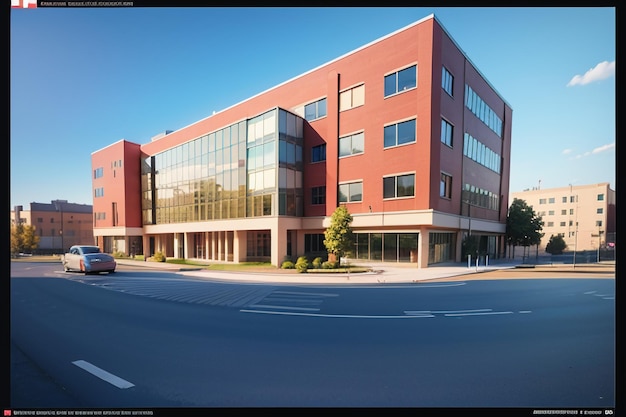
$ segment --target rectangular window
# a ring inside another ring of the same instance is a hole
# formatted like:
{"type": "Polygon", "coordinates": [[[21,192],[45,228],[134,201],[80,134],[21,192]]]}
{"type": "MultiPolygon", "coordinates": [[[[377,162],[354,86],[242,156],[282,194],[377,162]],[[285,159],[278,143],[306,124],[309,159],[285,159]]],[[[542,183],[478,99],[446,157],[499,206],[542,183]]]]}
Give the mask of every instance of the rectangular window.
{"type": "Polygon", "coordinates": [[[574,209],[570,209],[569,214],[572,215],[574,214],[574,209]]]}
{"type": "Polygon", "coordinates": [[[548,201],[549,204],[551,204],[555,203],[555,198],[549,198],[548,201]]]}
{"type": "Polygon", "coordinates": [[[104,195],[104,188],[101,187],[99,188],[94,189],[94,197],[103,197],[104,195]]]}
{"type": "Polygon", "coordinates": [[[415,182],[415,174],[407,174],[409,175],[404,175],[388,177],[383,178],[383,198],[393,198],[414,196],[415,182]]]}
{"type": "Polygon", "coordinates": [[[453,82],[454,78],[450,72],[444,67],[442,65],[442,86],[443,90],[451,96],[453,96],[453,82]]]}
{"type": "Polygon", "coordinates": [[[353,183],[339,184],[339,202],[353,202],[362,201],[362,182],[355,182],[353,183]]]}
{"type": "Polygon", "coordinates": [[[560,226],[562,227],[566,226],[566,222],[560,222],[560,226]]]}
{"type": "Polygon", "coordinates": [[[387,126],[384,127],[384,148],[392,147],[407,143],[416,142],[416,120],[412,119],[407,121],[387,126]]]}
{"type": "Polygon", "coordinates": [[[567,201],[567,197],[565,196],[563,197],[562,198],[562,203],[566,203],[567,201]]]}
{"type": "Polygon", "coordinates": [[[570,196],[570,203],[571,203],[575,202],[575,196],[570,196]]]}
{"type": "Polygon", "coordinates": [[[326,186],[321,186],[317,187],[313,187],[312,190],[312,204],[315,205],[325,204],[326,190],[326,186]]]}
{"type": "Polygon", "coordinates": [[[442,173],[441,172],[440,187],[440,196],[446,198],[451,198],[452,178],[452,176],[442,173]]]}
{"type": "Polygon", "coordinates": [[[596,222],[596,227],[600,227],[602,226],[602,222],[603,221],[599,220],[597,221],[596,222]]]}
{"type": "Polygon", "coordinates": [[[567,210],[561,210],[561,215],[567,215],[567,210]]]}
{"type": "Polygon", "coordinates": [[[326,159],[326,144],[316,146],[312,147],[311,158],[311,162],[316,162],[325,161],[326,159]]]}
{"type": "Polygon", "coordinates": [[[441,124],[441,142],[451,147],[452,147],[453,127],[451,124],[446,121],[447,120],[442,119],[441,124]]]}
{"type": "Polygon", "coordinates": [[[412,66],[388,75],[384,77],[384,95],[385,97],[416,87],[417,75],[417,65],[412,66]]]}
{"type": "Polygon", "coordinates": [[[341,138],[339,138],[339,157],[347,156],[352,155],[359,154],[364,152],[364,132],[359,133],[341,138]]]}
{"type": "Polygon", "coordinates": [[[604,194],[598,194],[597,197],[597,201],[603,201],[604,199],[604,194]]]}
{"type": "Polygon", "coordinates": [[[339,93],[339,111],[343,111],[348,110],[352,108],[364,105],[364,84],[361,85],[339,93]]]}
{"type": "Polygon", "coordinates": [[[549,216],[553,216],[555,212],[553,211],[555,210],[549,210],[548,213],[549,216]]]}
{"type": "Polygon", "coordinates": [[[103,168],[101,167],[94,170],[94,178],[99,178],[103,176],[103,168]]]}
{"type": "Polygon", "coordinates": [[[554,225],[554,223],[552,222],[548,222],[547,225],[547,227],[553,227],[554,225]]]}
{"type": "Polygon", "coordinates": [[[539,199],[539,204],[546,204],[546,200],[544,197],[543,199],[539,199]]]}
{"type": "Polygon", "coordinates": [[[305,108],[305,120],[310,121],[326,116],[326,98],[314,102],[306,105],[305,108]]]}
{"type": "Polygon", "coordinates": [[[603,214],[603,208],[597,208],[597,214],[603,214]]]}

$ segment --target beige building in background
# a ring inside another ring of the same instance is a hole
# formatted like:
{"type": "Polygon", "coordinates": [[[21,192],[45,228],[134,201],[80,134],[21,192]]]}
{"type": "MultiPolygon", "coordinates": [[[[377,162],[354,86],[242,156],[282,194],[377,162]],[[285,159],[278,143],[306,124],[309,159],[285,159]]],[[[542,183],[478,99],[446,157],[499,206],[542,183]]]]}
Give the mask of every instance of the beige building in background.
{"type": "Polygon", "coordinates": [[[19,223],[35,227],[35,233],[40,239],[38,248],[33,252],[37,254],[45,254],[64,253],[70,246],[80,244],[94,244],[93,227],[93,210],[91,205],[70,203],[66,200],[54,200],[49,203],[41,203],[31,202],[27,210],[21,205],[14,207],[10,214],[12,226],[19,223]]]}
{"type": "Polygon", "coordinates": [[[566,251],[574,251],[597,250],[599,244],[601,249],[614,249],[616,228],[615,191],[611,189],[609,183],[600,183],[587,185],[569,185],[565,187],[546,189],[534,189],[511,193],[511,204],[514,198],[525,200],[542,219],[544,223],[543,230],[544,236],[539,247],[539,254],[543,252],[552,235],[562,234],[567,246],[566,251]]]}

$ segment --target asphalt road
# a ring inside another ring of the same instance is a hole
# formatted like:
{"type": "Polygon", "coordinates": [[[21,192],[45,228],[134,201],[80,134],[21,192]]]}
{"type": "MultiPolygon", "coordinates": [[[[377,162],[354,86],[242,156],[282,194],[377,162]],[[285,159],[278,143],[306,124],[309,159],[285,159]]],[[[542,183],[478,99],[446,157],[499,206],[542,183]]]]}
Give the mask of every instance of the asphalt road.
{"type": "Polygon", "coordinates": [[[117,408],[194,407],[547,407],[612,407],[615,402],[615,279],[590,279],[481,280],[461,282],[435,282],[412,285],[311,286],[301,285],[225,284],[159,271],[120,271],[113,275],[90,276],[63,273],[56,264],[11,264],[12,408],[61,407],[117,408]]]}

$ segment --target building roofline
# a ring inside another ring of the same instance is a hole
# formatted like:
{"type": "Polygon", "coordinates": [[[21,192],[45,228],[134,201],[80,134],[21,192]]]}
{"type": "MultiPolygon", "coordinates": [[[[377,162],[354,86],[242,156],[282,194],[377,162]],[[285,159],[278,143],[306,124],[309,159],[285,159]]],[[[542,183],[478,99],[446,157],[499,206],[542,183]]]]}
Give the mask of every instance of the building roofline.
{"type": "Polygon", "coordinates": [[[283,82],[225,108],[221,110],[213,112],[211,115],[191,123],[177,130],[183,130],[194,125],[202,122],[217,114],[224,112],[235,107],[278,88],[282,86],[307,75],[333,63],[345,58],[400,33],[431,19],[435,20],[442,29],[467,60],[476,70],[484,80],[494,91],[507,106],[512,109],[510,105],[480,71],[454,39],[433,12],[431,14],[390,33],[376,39],[370,42],[322,64],[317,66],[312,69],[291,78],[283,82]]]}
{"type": "Polygon", "coordinates": [[[127,140],[123,138],[111,144],[105,146],[97,150],[92,152],[91,155],[93,155],[103,150],[113,146],[121,142],[125,142],[133,144],[139,146],[141,146],[141,144],[127,140]]]}
{"type": "Polygon", "coordinates": [[[500,93],[489,81],[487,77],[483,74],[460,46],[438,18],[433,14],[431,15],[434,19],[439,25],[453,43],[459,50],[465,58],[472,66],[489,86],[510,109],[513,110],[512,106],[508,103],[500,93]]]}

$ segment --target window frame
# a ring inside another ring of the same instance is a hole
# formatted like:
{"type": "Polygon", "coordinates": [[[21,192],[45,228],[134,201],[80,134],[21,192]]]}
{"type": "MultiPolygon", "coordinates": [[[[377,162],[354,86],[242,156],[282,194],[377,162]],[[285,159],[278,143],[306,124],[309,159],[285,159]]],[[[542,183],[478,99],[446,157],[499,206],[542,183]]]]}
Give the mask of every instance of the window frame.
{"type": "Polygon", "coordinates": [[[314,206],[322,205],[326,204],[326,187],[327,186],[323,185],[321,186],[311,187],[311,205],[316,205],[314,206]]]}
{"type": "Polygon", "coordinates": [[[406,119],[383,125],[383,145],[384,149],[388,149],[417,143],[417,117],[412,117],[406,119]],[[406,123],[414,122],[413,136],[413,140],[409,142],[398,143],[398,137],[399,125],[406,123]],[[395,127],[395,144],[387,146],[385,143],[385,133],[386,129],[391,127],[395,127]]]}
{"type": "Polygon", "coordinates": [[[383,200],[415,198],[415,182],[416,172],[408,172],[406,173],[400,173],[391,175],[387,175],[383,176],[383,200]],[[398,178],[403,177],[408,177],[413,176],[413,191],[412,195],[404,195],[400,196],[398,192],[398,178]],[[394,197],[385,197],[385,180],[389,179],[394,179],[394,197]]]}
{"type": "Polygon", "coordinates": [[[444,118],[442,116],[441,121],[441,127],[440,138],[442,143],[451,148],[453,148],[453,143],[454,125],[444,118]],[[445,137],[443,136],[445,132],[445,137]]]}
{"type": "Polygon", "coordinates": [[[344,158],[363,154],[364,152],[365,143],[364,130],[362,130],[349,134],[338,137],[338,158],[344,158]],[[354,148],[352,144],[355,136],[362,136],[362,152],[353,152],[354,148]],[[341,155],[341,146],[342,140],[347,141],[345,140],[350,140],[350,154],[341,155]]]}
{"type": "Polygon", "coordinates": [[[338,193],[337,200],[340,203],[359,203],[363,201],[363,180],[354,180],[356,181],[343,182],[339,183],[337,189],[338,193]],[[352,193],[350,189],[350,185],[354,185],[359,184],[361,188],[361,200],[351,200],[352,193]],[[341,198],[341,193],[340,191],[342,186],[348,186],[348,193],[345,194],[347,198],[344,202],[341,198]]]}
{"type": "Polygon", "coordinates": [[[309,122],[317,120],[327,116],[327,97],[324,97],[317,100],[308,103],[303,106],[304,119],[309,122]],[[307,109],[309,106],[313,106],[314,104],[315,108],[315,116],[312,118],[308,118],[307,113],[307,109]],[[320,103],[323,102],[325,103],[324,111],[324,115],[320,115],[319,107],[319,103],[320,103]]]}
{"type": "Polygon", "coordinates": [[[311,147],[311,163],[317,163],[326,161],[326,143],[318,145],[316,145],[311,147]],[[320,150],[320,159],[316,160],[314,158],[316,148],[320,150]],[[323,154],[323,158],[322,156],[321,154],[323,154]]]}
{"type": "Polygon", "coordinates": [[[453,176],[441,170],[440,181],[440,198],[451,199],[452,191],[452,184],[453,176]]]}
{"type": "Polygon", "coordinates": [[[354,86],[344,89],[339,92],[339,112],[347,111],[355,108],[363,106],[365,103],[365,83],[361,83],[354,86]],[[358,88],[362,88],[363,92],[363,102],[359,104],[355,104],[355,90],[360,89],[358,88]],[[349,98],[350,103],[347,107],[343,108],[342,105],[342,95],[347,95],[348,93],[350,96],[350,100],[349,98]]]}
{"type": "Polygon", "coordinates": [[[417,89],[418,83],[418,71],[417,64],[416,62],[390,72],[383,75],[383,92],[384,98],[392,97],[402,93],[417,89]],[[399,74],[411,68],[415,68],[415,82],[413,86],[407,88],[399,89],[399,74]],[[388,77],[392,77],[390,76],[394,76],[395,84],[394,92],[387,93],[386,85],[388,77]]]}
{"type": "Polygon", "coordinates": [[[454,97],[453,93],[454,83],[454,75],[447,69],[445,65],[442,65],[442,88],[450,97],[454,97]]]}

